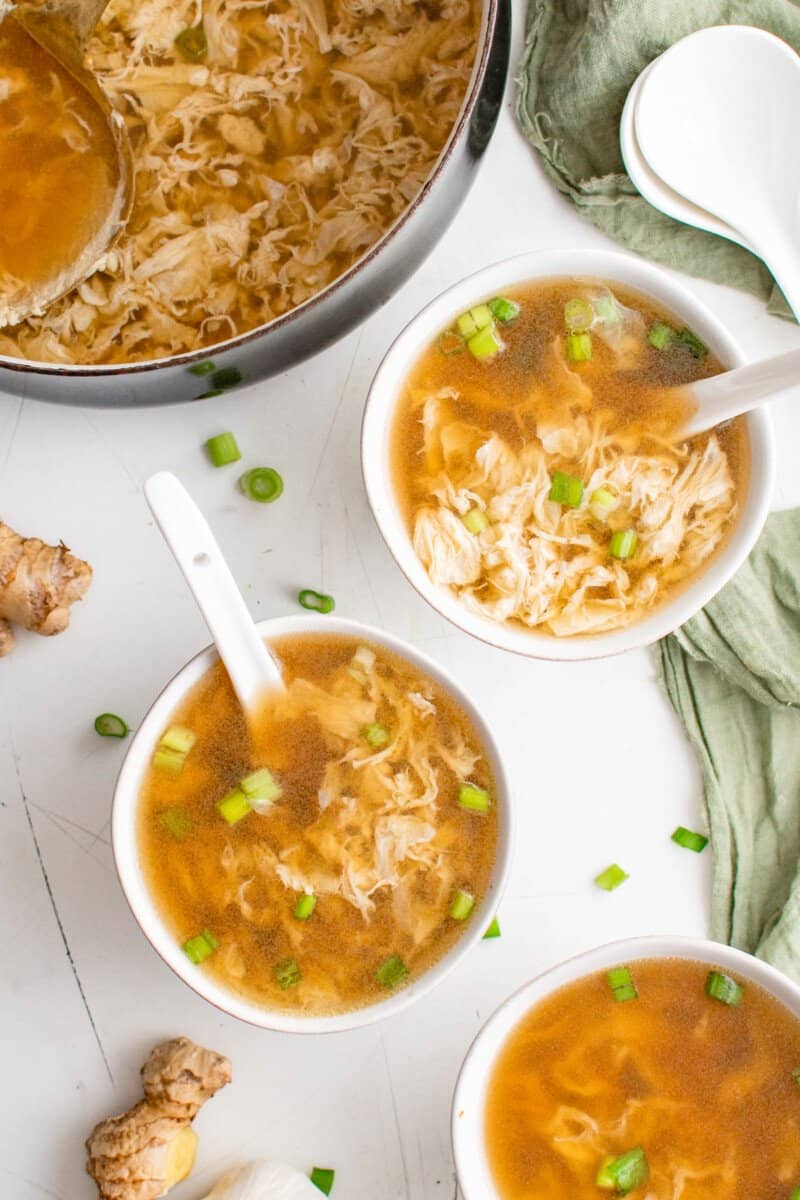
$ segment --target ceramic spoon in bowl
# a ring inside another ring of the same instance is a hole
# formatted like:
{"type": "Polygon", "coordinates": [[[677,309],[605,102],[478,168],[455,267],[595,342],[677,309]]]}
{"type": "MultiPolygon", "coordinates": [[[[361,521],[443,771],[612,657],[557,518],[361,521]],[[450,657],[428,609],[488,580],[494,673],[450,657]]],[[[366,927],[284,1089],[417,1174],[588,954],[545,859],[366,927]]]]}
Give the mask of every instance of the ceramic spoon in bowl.
{"type": "Polygon", "coordinates": [[[259,633],[208,524],[199,509],[178,479],[169,472],[159,472],[148,479],[144,486],[145,496],[158,525],[202,613],[252,732],[266,697],[285,688],[279,667],[259,633]]]}
{"type": "Polygon", "coordinates": [[[695,436],[763,404],[782,398],[800,387],[800,348],[701,380],[675,390],[696,406],[682,431],[685,436],[695,436]]]}
{"type": "Polygon", "coordinates": [[[721,26],[699,31],[672,46],[652,66],[641,84],[634,120],[637,145],[652,171],[674,192],[726,223],[766,263],[795,313],[800,313],[800,207],[800,147],[796,134],[796,115],[800,108],[800,57],[784,42],[767,32],[746,26],[721,26]]]}
{"type": "Polygon", "coordinates": [[[0,328],[41,312],[88,276],[96,267],[128,220],[133,200],[134,160],[125,123],[85,63],[85,46],[109,0],[23,0],[0,2],[0,204],[7,227],[0,226],[0,328]],[[2,84],[10,79],[12,87],[4,94],[2,84]]]}

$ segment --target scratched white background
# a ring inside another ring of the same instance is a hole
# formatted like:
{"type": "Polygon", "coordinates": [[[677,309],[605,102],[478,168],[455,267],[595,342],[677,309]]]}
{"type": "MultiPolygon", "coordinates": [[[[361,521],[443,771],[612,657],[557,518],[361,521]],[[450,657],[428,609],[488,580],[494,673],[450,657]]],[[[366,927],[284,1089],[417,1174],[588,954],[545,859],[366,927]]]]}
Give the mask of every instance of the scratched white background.
{"type": "MultiPolygon", "coordinates": [[[[480,1024],[513,988],[565,955],[613,937],[659,931],[706,933],[709,861],[674,848],[668,835],[678,822],[698,825],[698,776],[644,651],[601,663],[558,665],[523,661],[482,646],[445,624],[409,589],[386,551],[369,514],[360,478],[357,436],[368,381],[391,338],[423,303],[454,279],[493,260],[531,249],[604,244],[550,188],[516,131],[508,105],[475,188],[436,252],[387,307],[334,349],[277,379],[207,402],[155,411],[87,412],[0,396],[0,514],[21,531],[66,542],[95,566],[95,583],[65,636],[49,641],[26,635],[0,667],[0,1018],[3,1072],[0,1094],[0,1196],[5,1200],[91,1200],[96,1190],[83,1172],[83,1140],[95,1122],[139,1098],[138,1068],[153,1042],[181,1032],[230,1056],[235,1081],[201,1113],[199,1163],[175,1200],[200,1200],[224,1167],[252,1156],[274,1155],[307,1170],[313,1163],[337,1168],[334,1200],[450,1200],[456,1191],[448,1135],[450,1093],[461,1059],[480,1024]],[[269,1034],[228,1019],[185,988],[151,951],[131,918],[114,875],[109,844],[110,793],[126,745],[95,736],[91,721],[101,710],[119,711],[134,727],[165,681],[207,641],[206,631],[149,516],[141,481],[161,467],[177,472],[204,508],[255,615],[291,613],[298,586],[318,587],[336,595],[338,613],[383,625],[442,660],[484,704],[507,756],[520,818],[515,870],[501,913],[503,939],[481,944],[438,990],[392,1021],[362,1031],[322,1038],[269,1034]],[[200,448],[209,434],[234,429],[247,462],[275,465],[285,478],[285,495],[275,506],[254,506],[236,492],[237,468],[214,471],[200,448]],[[611,896],[592,887],[592,876],[614,858],[631,872],[631,881],[611,896]]],[[[755,300],[697,281],[692,288],[720,313],[754,357],[800,344],[798,330],[766,316],[755,300]]],[[[796,450],[800,419],[789,401],[776,407],[779,455],[778,508],[800,501],[796,450]]]]}

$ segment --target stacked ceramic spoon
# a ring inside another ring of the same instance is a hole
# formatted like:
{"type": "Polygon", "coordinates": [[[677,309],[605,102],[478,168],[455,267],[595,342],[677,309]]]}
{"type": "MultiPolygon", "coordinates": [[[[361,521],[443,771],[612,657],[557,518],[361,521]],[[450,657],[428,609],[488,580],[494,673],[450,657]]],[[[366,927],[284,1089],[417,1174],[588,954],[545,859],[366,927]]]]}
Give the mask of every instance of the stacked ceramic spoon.
{"type": "MultiPolygon", "coordinates": [[[[669,216],[742,245],[764,261],[796,314],[800,314],[800,148],[794,131],[800,107],[800,55],[773,34],[748,26],[717,26],[697,32],[676,43],[643,71],[629,92],[620,123],[621,149],[628,175],[644,198],[669,216]]],[[[696,432],[785,393],[800,382],[800,351],[793,352],[694,385],[698,409],[690,431],[696,432]]]]}

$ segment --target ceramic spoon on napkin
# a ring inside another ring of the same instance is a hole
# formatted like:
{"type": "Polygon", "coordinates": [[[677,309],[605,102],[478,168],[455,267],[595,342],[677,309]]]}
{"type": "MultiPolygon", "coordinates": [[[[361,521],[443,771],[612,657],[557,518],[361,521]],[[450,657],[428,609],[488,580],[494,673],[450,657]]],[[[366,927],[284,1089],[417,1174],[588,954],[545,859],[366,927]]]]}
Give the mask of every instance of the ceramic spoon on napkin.
{"type": "Polygon", "coordinates": [[[279,667],[258,631],[207,522],[187,491],[172,473],[164,471],[151,476],[144,485],[146,499],[160,529],[179,566],[205,620],[252,730],[265,699],[285,687],[279,667]]]}
{"type": "Polygon", "coordinates": [[[800,147],[796,134],[796,115],[800,109],[800,58],[783,40],[761,30],[744,26],[719,26],[695,32],[666,51],[642,77],[633,123],[638,147],[652,172],[673,192],[735,230],[736,239],[753,250],[766,263],[796,315],[800,313],[800,147]]]}

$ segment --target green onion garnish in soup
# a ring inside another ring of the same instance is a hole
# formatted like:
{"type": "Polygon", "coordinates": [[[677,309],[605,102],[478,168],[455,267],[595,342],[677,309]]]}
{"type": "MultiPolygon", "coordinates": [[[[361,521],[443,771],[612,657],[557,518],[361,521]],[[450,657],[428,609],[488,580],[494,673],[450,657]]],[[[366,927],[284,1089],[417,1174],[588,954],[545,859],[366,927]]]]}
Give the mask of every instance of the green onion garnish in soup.
{"type": "Polygon", "coordinates": [[[567,357],[574,363],[590,361],[592,357],[592,341],[591,334],[587,332],[573,333],[567,335],[565,342],[567,357]]]}
{"type": "Polygon", "coordinates": [[[219,468],[239,460],[241,455],[235,436],[228,431],[208,439],[205,444],[211,461],[214,466],[219,468]]]}
{"type": "Polygon", "coordinates": [[[451,330],[447,330],[440,334],[437,344],[440,352],[446,356],[451,356],[463,353],[466,349],[466,341],[460,334],[451,330]]]}
{"type": "Polygon", "coordinates": [[[800,1066],[792,1071],[792,1077],[797,1085],[800,1086],[800,1066]]]}
{"type": "Polygon", "coordinates": [[[193,937],[189,938],[182,946],[182,950],[192,962],[199,965],[207,959],[220,945],[213,933],[206,929],[193,937]]]}
{"type": "Polygon", "coordinates": [[[602,889],[610,892],[622,885],[630,876],[617,864],[613,863],[598,875],[595,878],[594,882],[602,889]]]}
{"type": "Polygon", "coordinates": [[[306,893],[299,898],[294,909],[294,916],[297,920],[304,921],[309,920],[315,909],[317,902],[317,898],[315,895],[306,893]]]}
{"type": "Polygon", "coordinates": [[[492,326],[492,313],[488,304],[481,304],[460,315],[456,321],[457,330],[467,341],[481,330],[492,326]]]}
{"type": "Polygon", "coordinates": [[[590,329],[594,320],[595,314],[592,304],[586,298],[576,297],[567,301],[564,306],[564,319],[567,329],[571,332],[584,332],[590,329]]]}
{"type": "Polygon", "coordinates": [[[490,325],[478,330],[467,342],[467,348],[474,357],[479,360],[487,360],[495,357],[504,347],[503,343],[498,336],[494,327],[490,325]]]}
{"type": "Polygon", "coordinates": [[[620,1155],[604,1159],[595,1180],[597,1186],[604,1190],[613,1191],[625,1196],[635,1189],[644,1185],[649,1177],[649,1167],[644,1149],[639,1145],[620,1155]]]}
{"type": "Polygon", "coordinates": [[[487,813],[491,807],[491,798],[488,791],[468,781],[460,784],[458,796],[458,803],[460,807],[468,811],[480,813],[487,813]]]}
{"type": "Polygon", "coordinates": [[[515,302],[504,297],[496,297],[489,301],[488,307],[492,315],[503,324],[510,324],[519,317],[521,310],[520,306],[515,302]]]}
{"type": "Polygon", "coordinates": [[[158,815],[159,822],[166,831],[177,841],[183,841],[188,835],[192,828],[192,821],[181,807],[171,807],[161,811],[158,815]]]}
{"type": "Polygon", "coordinates": [[[685,346],[692,354],[696,358],[703,358],[708,355],[708,348],[687,326],[677,332],[676,336],[679,342],[685,346]]]}
{"type": "Polygon", "coordinates": [[[671,840],[681,847],[698,853],[702,852],[708,843],[708,838],[702,834],[689,830],[682,826],[678,826],[671,836],[671,840]]]}
{"type": "Polygon", "coordinates": [[[621,560],[626,560],[631,558],[636,550],[638,542],[638,537],[635,531],[631,530],[617,530],[612,535],[609,545],[609,553],[611,557],[621,560]]]}
{"type": "Polygon", "coordinates": [[[302,976],[300,969],[294,959],[288,959],[275,966],[275,976],[279,985],[282,990],[287,990],[301,982],[302,976]]]}
{"type": "Polygon", "coordinates": [[[118,738],[123,738],[128,735],[129,729],[126,723],[122,718],[115,714],[109,713],[103,713],[96,718],[94,722],[94,729],[100,736],[118,738]]]}
{"type": "Polygon", "coordinates": [[[737,1007],[741,1004],[744,994],[744,987],[731,977],[718,971],[712,970],[708,975],[705,986],[706,994],[730,1007],[737,1007]]]}
{"type": "Polygon", "coordinates": [[[593,516],[602,521],[606,521],[609,515],[615,511],[620,505],[620,498],[608,488],[600,487],[592,492],[589,501],[589,506],[593,516]]]}
{"type": "Polygon", "coordinates": [[[465,514],[461,518],[463,524],[468,531],[474,535],[478,535],[490,526],[490,522],[484,510],[476,507],[471,509],[465,514]]]}
{"type": "Polygon", "coordinates": [[[475,896],[470,892],[459,888],[455,893],[452,899],[449,910],[449,915],[452,919],[460,921],[466,920],[470,915],[473,909],[475,902],[475,896]]]}
{"type": "Polygon", "coordinates": [[[220,814],[229,825],[234,825],[253,812],[249,799],[239,787],[228,792],[217,804],[217,809],[220,814]]]}
{"type": "Polygon", "coordinates": [[[612,294],[607,294],[594,297],[592,302],[596,317],[602,322],[608,324],[614,324],[619,322],[621,318],[620,308],[612,294]]]}
{"type": "Polygon", "coordinates": [[[626,967],[617,967],[608,971],[607,980],[616,1002],[624,1002],[639,998],[630,970],[626,967]]]}
{"type": "Polygon", "coordinates": [[[312,611],[316,611],[323,614],[327,614],[333,611],[335,607],[335,602],[333,597],[327,594],[320,593],[311,589],[303,589],[298,594],[298,601],[302,607],[312,611]]]}
{"type": "Polygon", "coordinates": [[[651,326],[648,336],[648,341],[651,346],[659,350],[665,350],[671,343],[675,335],[675,331],[668,325],[662,322],[658,321],[651,326]]]}
{"type": "Polygon", "coordinates": [[[270,769],[265,767],[257,770],[244,777],[240,782],[239,788],[246,798],[251,808],[258,812],[263,813],[282,797],[283,791],[282,785],[278,782],[270,769]]]}
{"type": "Polygon", "coordinates": [[[384,747],[389,743],[391,736],[389,729],[385,725],[375,722],[366,726],[362,731],[363,738],[372,749],[378,750],[384,747]]]}
{"type": "Polygon", "coordinates": [[[483,940],[491,940],[502,936],[498,918],[496,916],[490,924],[483,936],[483,940]]]}
{"type": "Polygon", "coordinates": [[[571,508],[578,508],[582,503],[584,491],[584,483],[578,478],[567,474],[561,471],[555,471],[551,480],[551,487],[548,498],[552,501],[571,508]]]}
{"type": "Polygon", "coordinates": [[[202,24],[192,27],[186,28],[179,33],[174,40],[176,48],[182,57],[188,62],[197,63],[204,61],[208,52],[208,45],[206,35],[202,24]]]}
{"type": "Polygon", "coordinates": [[[186,759],[196,740],[196,736],[192,730],[184,726],[175,725],[170,727],[162,737],[159,742],[153,757],[153,766],[160,771],[176,775],[180,774],[183,769],[186,759]]]}
{"type": "Polygon", "coordinates": [[[282,495],[284,488],[283,479],[275,469],[268,467],[257,467],[246,472],[239,478],[239,486],[244,495],[254,501],[261,503],[272,503],[282,495]]]}
{"type": "Polygon", "coordinates": [[[376,980],[383,987],[389,990],[393,990],[406,980],[410,974],[409,969],[399,955],[395,954],[383,962],[376,972],[376,980]]]}
{"type": "Polygon", "coordinates": [[[310,1177],[311,1183],[326,1196],[329,1195],[333,1186],[335,1175],[335,1169],[314,1167],[311,1172],[310,1177]]]}

